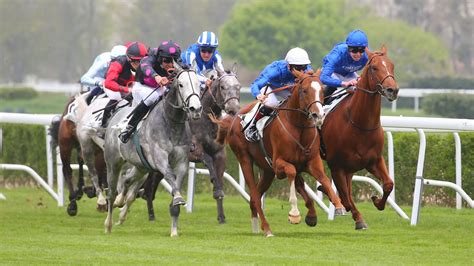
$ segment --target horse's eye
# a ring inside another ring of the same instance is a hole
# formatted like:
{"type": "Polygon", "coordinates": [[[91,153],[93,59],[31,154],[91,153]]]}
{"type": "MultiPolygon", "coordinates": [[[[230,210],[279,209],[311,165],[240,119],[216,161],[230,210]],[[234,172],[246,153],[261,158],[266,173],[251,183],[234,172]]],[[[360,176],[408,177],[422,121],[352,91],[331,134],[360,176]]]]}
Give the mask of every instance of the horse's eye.
{"type": "Polygon", "coordinates": [[[179,84],[179,88],[180,86],[182,89],[183,85],[184,84],[179,84]]]}

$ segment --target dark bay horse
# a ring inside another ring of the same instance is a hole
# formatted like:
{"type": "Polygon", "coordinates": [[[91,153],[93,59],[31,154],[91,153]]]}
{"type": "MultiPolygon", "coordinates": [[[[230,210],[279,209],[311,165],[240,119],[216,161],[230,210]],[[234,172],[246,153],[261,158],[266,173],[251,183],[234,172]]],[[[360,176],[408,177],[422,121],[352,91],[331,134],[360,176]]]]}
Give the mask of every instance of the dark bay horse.
{"type": "MultiPolygon", "coordinates": [[[[71,97],[67,103],[62,115],[59,121],[53,121],[51,129],[53,138],[57,138],[57,142],[59,147],[60,156],[62,163],[62,170],[69,192],[69,203],[67,209],[67,213],[71,216],[75,216],[77,213],[77,205],[76,201],[82,197],[84,187],[83,168],[84,162],[81,153],[80,143],[79,143],[76,132],[76,123],[66,119],[65,117],[69,110],[69,106],[75,99],[75,97],[71,97]],[[79,165],[79,169],[78,182],[76,186],[74,186],[71,164],[71,158],[73,150],[76,150],[77,154],[77,161],[79,165]]],[[[99,170],[99,179],[102,184],[106,184],[105,162],[103,159],[103,154],[97,154],[95,161],[96,166],[99,170]]],[[[94,197],[95,195],[92,188],[90,192],[86,191],[87,197],[94,197]]]]}
{"type": "MultiPolygon", "coordinates": [[[[263,212],[260,199],[274,181],[275,176],[280,179],[287,177],[290,185],[290,199],[291,209],[289,213],[289,221],[298,224],[301,218],[297,205],[296,190],[300,193],[304,199],[308,210],[305,221],[310,226],[314,226],[318,223],[313,201],[304,189],[304,181],[300,174],[306,172],[313,176],[322,184],[330,199],[339,209],[343,207],[340,200],[332,189],[330,181],[325,174],[319,151],[320,142],[317,127],[324,120],[325,114],[322,107],[323,94],[319,78],[320,70],[316,74],[312,72],[304,73],[295,70],[293,73],[297,79],[291,95],[285,103],[277,108],[276,118],[264,129],[263,140],[263,147],[271,159],[271,166],[265,159],[264,153],[258,142],[252,143],[247,141],[242,132],[241,120],[239,116],[225,118],[221,120],[213,119],[219,126],[217,141],[221,143],[228,142],[240,163],[247,184],[250,190],[250,204],[253,232],[258,233],[258,215],[261,221],[261,228],[266,236],[273,236],[272,232],[263,212]],[[253,169],[254,163],[261,168],[260,179],[256,185],[253,169]]],[[[251,107],[241,109],[240,113],[246,113],[251,107]]]]}
{"type": "Polygon", "coordinates": [[[393,188],[393,182],[389,176],[383,156],[384,134],[380,121],[381,107],[381,96],[385,97],[390,101],[396,100],[399,88],[394,76],[394,65],[387,55],[387,48],[383,45],[380,52],[371,52],[365,49],[370,59],[363,70],[355,92],[341,101],[334,111],[328,114],[322,128],[322,134],[326,149],[326,160],[331,171],[331,174],[343,204],[347,211],[351,211],[355,224],[355,229],[368,229],[367,225],[355,205],[352,195],[352,178],[354,173],[359,170],[366,169],[383,182],[383,195],[380,200],[376,195],[371,198],[378,210],[383,210],[387,199],[393,188]]]}

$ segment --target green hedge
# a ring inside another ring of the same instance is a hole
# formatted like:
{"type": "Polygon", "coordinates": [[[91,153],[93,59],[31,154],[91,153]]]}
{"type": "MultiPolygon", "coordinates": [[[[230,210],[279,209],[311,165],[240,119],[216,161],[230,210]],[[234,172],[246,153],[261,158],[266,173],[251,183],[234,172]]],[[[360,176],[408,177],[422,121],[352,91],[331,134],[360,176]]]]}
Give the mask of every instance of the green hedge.
{"type": "Polygon", "coordinates": [[[407,87],[418,88],[441,88],[462,89],[474,89],[474,79],[470,78],[470,79],[466,78],[454,77],[445,76],[447,77],[422,77],[413,79],[408,82],[407,87]]]}
{"type": "Polygon", "coordinates": [[[30,99],[34,98],[38,96],[38,94],[33,88],[23,87],[17,87],[11,88],[3,87],[5,88],[0,88],[0,99],[5,100],[11,100],[26,99],[30,99]]]}
{"type": "MultiPolygon", "coordinates": [[[[3,155],[0,159],[0,163],[14,163],[25,164],[36,170],[41,176],[46,177],[47,171],[46,165],[45,130],[43,126],[36,126],[3,124],[3,155]]],[[[415,133],[402,133],[394,132],[394,149],[396,197],[398,203],[411,205],[417,165],[419,144],[419,136],[415,133]]],[[[427,133],[427,147],[424,171],[424,178],[450,181],[455,182],[455,150],[453,133],[427,133]]],[[[463,187],[467,194],[473,197],[474,193],[474,139],[474,133],[460,133],[462,148],[462,165],[463,187]]],[[[446,206],[455,206],[455,192],[451,189],[425,186],[424,203],[434,203],[446,206]]],[[[0,185],[31,183],[31,178],[25,173],[14,171],[0,171],[0,185]]],[[[287,179],[275,180],[267,195],[287,199],[289,189],[287,179]]],[[[374,191],[369,184],[358,182],[353,182],[353,190],[358,200],[368,200],[374,191]]],[[[228,160],[226,170],[231,175],[238,179],[238,166],[234,155],[231,150],[227,147],[228,160]]],[[[196,179],[196,192],[207,192],[211,193],[212,189],[208,176],[201,175],[196,179]]],[[[232,186],[226,183],[225,192],[232,195],[237,193],[232,186]]],[[[316,187],[313,177],[305,176],[305,180],[312,187],[316,187]]],[[[357,175],[366,175],[366,172],[362,171],[357,175]]],[[[197,167],[204,167],[199,163],[197,167]]],[[[385,159],[387,152],[386,144],[385,159]]],[[[327,169],[326,173],[331,174],[327,169]]]]}
{"type": "Polygon", "coordinates": [[[450,94],[432,94],[424,97],[423,108],[427,113],[431,113],[439,115],[444,117],[455,118],[461,118],[474,119],[474,95],[450,94]]]}

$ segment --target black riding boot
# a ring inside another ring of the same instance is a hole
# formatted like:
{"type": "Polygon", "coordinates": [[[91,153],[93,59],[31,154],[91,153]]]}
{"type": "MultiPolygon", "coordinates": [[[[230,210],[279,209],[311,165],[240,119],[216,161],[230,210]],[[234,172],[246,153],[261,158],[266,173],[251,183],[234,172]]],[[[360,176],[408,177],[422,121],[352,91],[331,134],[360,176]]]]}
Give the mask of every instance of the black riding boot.
{"type": "Polygon", "coordinates": [[[333,99],[331,96],[337,89],[337,87],[325,86],[324,89],[324,95],[325,99],[324,100],[324,104],[330,104],[333,99]]]}
{"type": "Polygon", "coordinates": [[[124,131],[122,131],[119,135],[119,139],[120,139],[122,143],[127,143],[130,137],[135,130],[138,124],[144,116],[148,113],[149,109],[149,107],[142,101],[136,108],[133,115],[124,131]]]}
{"type": "Polygon", "coordinates": [[[265,116],[269,115],[274,110],[265,106],[262,106],[258,112],[257,113],[254,119],[251,123],[252,123],[247,131],[247,132],[246,136],[248,140],[254,142],[259,140],[260,138],[259,134],[258,136],[258,131],[256,127],[257,122],[262,118],[265,116]]]}
{"type": "Polygon", "coordinates": [[[117,103],[117,101],[115,100],[110,100],[104,109],[104,111],[101,126],[102,128],[106,128],[108,120],[111,116],[112,111],[114,110],[117,103]]]}
{"type": "Polygon", "coordinates": [[[103,91],[100,87],[96,87],[92,90],[91,90],[87,98],[86,97],[86,101],[87,105],[90,105],[91,102],[94,97],[104,92],[103,91]]]}

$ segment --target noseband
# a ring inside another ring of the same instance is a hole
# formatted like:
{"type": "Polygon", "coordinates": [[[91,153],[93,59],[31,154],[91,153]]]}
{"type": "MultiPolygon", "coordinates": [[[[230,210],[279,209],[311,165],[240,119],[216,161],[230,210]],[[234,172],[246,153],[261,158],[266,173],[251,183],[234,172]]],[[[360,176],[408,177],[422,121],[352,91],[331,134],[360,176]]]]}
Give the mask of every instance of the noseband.
{"type": "Polygon", "coordinates": [[[385,90],[386,92],[387,88],[383,86],[383,83],[386,79],[391,78],[395,81],[395,77],[391,74],[390,73],[387,75],[381,80],[375,75],[375,71],[371,64],[374,58],[379,56],[383,56],[383,53],[379,53],[377,52],[369,61],[367,64],[368,69],[369,73],[368,73],[371,79],[376,81],[376,86],[374,91],[358,87],[356,88],[370,95],[381,94],[379,95],[385,96],[386,96],[385,90]]]}

